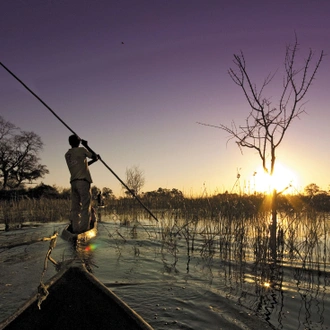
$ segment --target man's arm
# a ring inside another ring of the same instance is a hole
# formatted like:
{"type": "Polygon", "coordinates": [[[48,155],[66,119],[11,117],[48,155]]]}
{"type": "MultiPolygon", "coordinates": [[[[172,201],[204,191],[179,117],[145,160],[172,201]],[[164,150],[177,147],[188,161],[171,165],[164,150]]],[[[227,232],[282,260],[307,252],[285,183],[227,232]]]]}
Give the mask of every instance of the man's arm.
{"type": "Polygon", "coordinates": [[[95,154],[93,154],[92,161],[91,159],[88,163],[88,166],[92,165],[94,163],[98,160],[99,160],[99,155],[95,154]]]}
{"type": "Polygon", "coordinates": [[[92,165],[94,163],[99,159],[99,155],[96,154],[88,145],[88,141],[84,140],[81,140],[82,145],[90,152],[92,153],[92,160],[91,160],[88,162],[88,166],[92,165]]]}

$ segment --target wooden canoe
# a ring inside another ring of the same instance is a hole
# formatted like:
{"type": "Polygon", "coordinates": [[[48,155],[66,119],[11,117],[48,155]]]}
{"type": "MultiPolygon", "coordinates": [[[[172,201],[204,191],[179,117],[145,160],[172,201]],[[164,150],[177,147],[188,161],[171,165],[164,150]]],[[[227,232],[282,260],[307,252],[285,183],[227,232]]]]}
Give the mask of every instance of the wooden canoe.
{"type": "Polygon", "coordinates": [[[69,267],[61,271],[52,278],[45,286],[49,293],[47,297],[41,304],[41,309],[38,308],[38,296],[37,294],[28,301],[17,311],[10,317],[0,324],[0,329],[15,329],[19,330],[24,329],[45,329],[49,330],[56,329],[101,329],[132,330],[137,329],[152,330],[152,328],[146,321],[110,290],[99,281],[90,273],[89,273],[84,265],[78,265],[69,267]]]}
{"type": "Polygon", "coordinates": [[[93,238],[97,235],[97,221],[96,221],[94,222],[93,223],[93,227],[89,230],[85,232],[78,234],[76,234],[72,233],[72,229],[71,225],[67,225],[63,230],[61,236],[64,240],[71,242],[86,242],[93,238]]]}

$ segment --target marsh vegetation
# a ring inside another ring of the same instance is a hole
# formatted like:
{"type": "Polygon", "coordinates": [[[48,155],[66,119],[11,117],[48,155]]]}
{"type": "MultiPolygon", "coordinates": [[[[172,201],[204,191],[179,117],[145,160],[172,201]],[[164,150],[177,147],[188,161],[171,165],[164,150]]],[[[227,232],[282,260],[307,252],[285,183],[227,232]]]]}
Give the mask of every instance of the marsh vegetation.
{"type": "MultiPolygon", "coordinates": [[[[118,272],[118,277],[137,272],[131,268],[135,263],[148,262],[142,269],[161,267],[163,273],[174,278],[183,277],[188,284],[197,285],[208,282],[210,292],[214,291],[226,298],[260,316],[270,324],[278,328],[287,328],[286,324],[287,310],[299,310],[299,321],[306,327],[322,328],[327,322],[324,312],[328,295],[329,262],[330,196],[324,193],[297,196],[279,195],[277,214],[277,259],[273,259],[270,247],[271,213],[271,198],[261,195],[242,196],[234,194],[222,194],[197,198],[186,198],[178,190],[161,190],[140,196],[144,203],[157,217],[158,223],[131,198],[110,198],[105,200],[105,207],[96,210],[101,221],[100,230],[100,241],[103,247],[104,265],[109,265],[109,257],[117,264],[121,260],[125,269],[130,268],[123,273],[118,272]],[[129,254],[133,259],[124,266],[125,260],[130,260],[129,254]],[[295,300],[295,306],[291,307],[293,296],[295,300]]],[[[70,200],[66,198],[29,198],[1,200],[1,222],[11,228],[19,227],[29,223],[45,224],[67,221],[70,208],[70,200]]],[[[155,273],[144,270],[142,278],[147,278],[153,284],[155,273]]]]}
{"type": "MultiPolygon", "coordinates": [[[[271,260],[269,247],[272,213],[271,198],[263,195],[255,195],[219,194],[215,196],[196,198],[186,198],[177,189],[167,190],[161,189],[153,193],[144,194],[141,198],[145,205],[157,216],[160,238],[164,245],[175,250],[175,246],[179,240],[185,243],[188,259],[192,253],[199,253],[210,258],[216,254],[226,262],[253,262],[256,266],[271,260]]],[[[278,219],[276,240],[277,258],[274,262],[298,263],[304,266],[310,264],[323,262],[327,263],[329,258],[328,254],[329,248],[328,243],[330,207],[330,196],[322,193],[317,195],[303,196],[290,196],[286,195],[280,196],[278,200],[277,215],[278,219]]],[[[38,198],[19,198],[0,201],[0,223],[4,224],[7,230],[18,228],[27,223],[35,223],[60,222],[67,221],[70,210],[70,200],[66,198],[53,198],[49,196],[38,198]]],[[[139,219],[150,219],[150,215],[144,211],[134,199],[125,197],[117,199],[112,197],[105,201],[105,206],[101,211],[104,216],[109,216],[119,220],[124,225],[139,224],[139,219]]],[[[93,204],[97,208],[96,199],[93,204]]]]}

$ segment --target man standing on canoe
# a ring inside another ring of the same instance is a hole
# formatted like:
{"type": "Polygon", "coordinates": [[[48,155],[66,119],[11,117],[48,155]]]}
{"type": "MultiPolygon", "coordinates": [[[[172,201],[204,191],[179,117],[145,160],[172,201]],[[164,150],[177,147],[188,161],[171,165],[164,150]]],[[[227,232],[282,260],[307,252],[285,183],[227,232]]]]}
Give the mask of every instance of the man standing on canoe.
{"type": "Polygon", "coordinates": [[[76,135],[71,135],[69,138],[69,143],[72,147],[65,153],[65,158],[71,175],[70,179],[71,187],[71,210],[70,217],[73,233],[81,233],[89,229],[90,229],[91,209],[91,193],[90,189],[92,181],[91,175],[89,170],[89,166],[98,160],[98,156],[89,147],[87,141],[81,139],[76,135]],[[84,147],[79,147],[81,141],[84,147]],[[91,158],[91,161],[87,162],[87,158],[91,158]]]}

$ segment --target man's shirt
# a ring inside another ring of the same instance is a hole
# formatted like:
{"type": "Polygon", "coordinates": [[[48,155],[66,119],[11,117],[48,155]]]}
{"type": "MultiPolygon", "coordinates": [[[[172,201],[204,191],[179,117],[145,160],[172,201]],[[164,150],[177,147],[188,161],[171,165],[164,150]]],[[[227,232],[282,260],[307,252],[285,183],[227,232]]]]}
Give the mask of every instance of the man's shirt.
{"type": "Polygon", "coordinates": [[[92,153],[87,150],[83,147],[76,147],[78,148],[73,148],[69,149],[65,155],[65,158],[71,175],[70,182],[74,180],[86,180],[92,184],[92,180],[87,161],[86,157],[91,158],[93,157],[92,153]]]}

